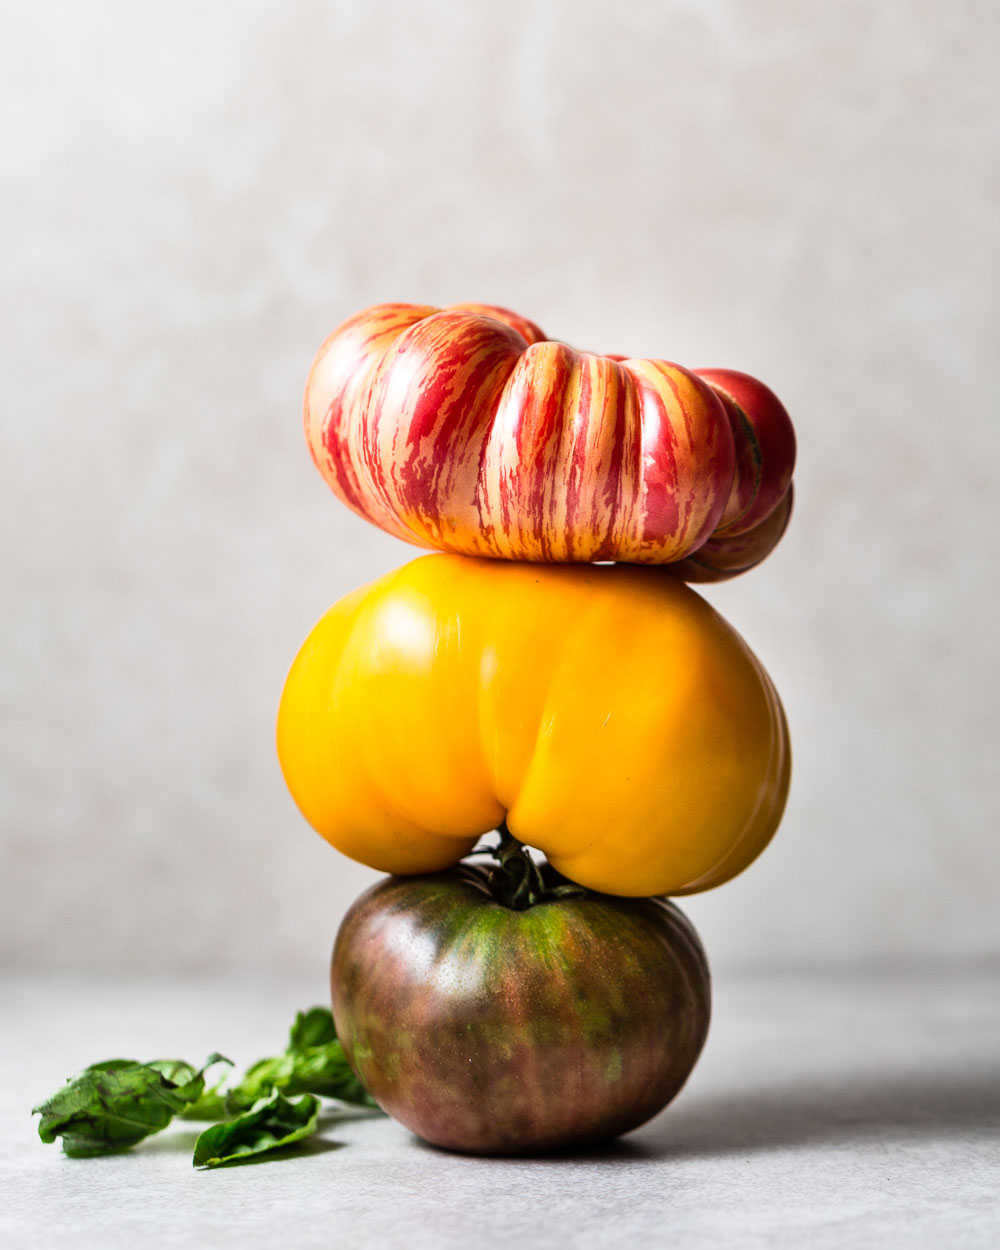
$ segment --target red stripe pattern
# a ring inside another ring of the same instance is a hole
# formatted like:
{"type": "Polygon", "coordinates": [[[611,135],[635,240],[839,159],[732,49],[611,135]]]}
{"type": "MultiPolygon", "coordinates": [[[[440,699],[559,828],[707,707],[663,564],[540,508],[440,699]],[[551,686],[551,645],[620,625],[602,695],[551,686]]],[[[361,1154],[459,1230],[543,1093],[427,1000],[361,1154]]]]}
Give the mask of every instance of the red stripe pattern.
{"type": "Polygon", "coordinates": [[[666,361],[594,355],[548,339],[538,326],[508,310],[488,305],[458,305],[442,310],[420,305],[383,304],[362,311],[335,329],[319,350],[309,375],[304,402],[305,435],[315,463],[338,497],[353,510],[388,532],[415,544],[461,554],[544,562],[620,561],[669,565],[687,580],[719,580],[758,564],[781,537],[790,509],[796,438],[781,402],[755,378],[728,370],[691,371],[666,361]]]}

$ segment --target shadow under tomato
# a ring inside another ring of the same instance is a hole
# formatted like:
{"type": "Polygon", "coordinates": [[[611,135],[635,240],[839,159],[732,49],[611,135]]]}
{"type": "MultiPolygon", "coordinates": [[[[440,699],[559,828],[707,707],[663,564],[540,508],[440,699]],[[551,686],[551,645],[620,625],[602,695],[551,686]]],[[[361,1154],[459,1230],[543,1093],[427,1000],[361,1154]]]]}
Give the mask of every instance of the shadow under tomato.
{"type": "Polygon", "coordinates": [[[690,1158],[836,1144],[861,1143],[883,1139],[918,1141],[942,1139],[1000,1130],[1000,1067],[963,1072],[869,1073],[852,1080],[806,1083],[801,1082],[716,1095],[693,1096],[663,1113],[628,1139],[648,1157],[690,1158]]]}
{"type": "Polygon", "coordinates": [[[414,1145],[433,1153],[484,1161],[495,1158],[549,1165],[602,1165],[671,1159],[678,1160],[753,1153],[794,1148],[884,1140],[918,1142],[1000,1132],[1000,1066],[969,1072],[868,1073],[853,1080],[807,1083],[801,1081],[772,1087],[687,1096],[627,1136],[599,1144],[550,1153],[494,1156],[463,1154],[437,1147],[413,1137],[414,1145]]]}
{"type": "Polygon", "coordinates": [[[435,1145],[413,1135],[410,1141],[418,1148],[441,1156],[487,1162],[501,1161],[518,1162],[592,1164],[605,1164],[618,1161],[625,1162],[657,1157],[658,1152],[632,1137],[622,1137],[599,1143],[555,1151],[541,1152],[508,1153],[495,1155],[459,1151],[435,1145]]]}

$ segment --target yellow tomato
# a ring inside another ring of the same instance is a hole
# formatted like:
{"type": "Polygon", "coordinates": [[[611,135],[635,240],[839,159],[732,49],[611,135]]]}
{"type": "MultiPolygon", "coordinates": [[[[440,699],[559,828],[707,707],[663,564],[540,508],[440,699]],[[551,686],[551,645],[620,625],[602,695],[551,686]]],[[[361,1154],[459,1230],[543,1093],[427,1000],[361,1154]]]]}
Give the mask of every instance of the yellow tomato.
{"type": "Polygon", "coordinates": [[[549,566],[432,554],[414,561],[335,603],[309,635],[288,676],[277,719],[278,754],[287,784],[306,819],[337,849],[372,868],[403,874],[437,871],[454,864],[504,818],[515,838],[544,852],[559,872],[590,889],[627,896],[690,893],[718,885],[746,867],[765,846],[779,823],[788,788],[790,760],[786,722],[776,691],[762,666],[737,633],[696,592],[657,569],[622,565],[549,566]]]}

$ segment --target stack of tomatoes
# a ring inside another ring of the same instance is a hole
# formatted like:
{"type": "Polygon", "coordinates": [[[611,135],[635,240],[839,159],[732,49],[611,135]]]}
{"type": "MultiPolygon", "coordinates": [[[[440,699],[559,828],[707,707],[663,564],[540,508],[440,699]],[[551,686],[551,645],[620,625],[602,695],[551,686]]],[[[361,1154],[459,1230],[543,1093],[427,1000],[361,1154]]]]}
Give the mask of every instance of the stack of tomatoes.
{"type": "Polygon", "coordinates": [[[662,1108],[683,1084],[703,1045],[709,1018],[709,975],[694,927],[666,897],[715,887],[747,867],[774,834],[784,806],[791,768],[786,722],[773,683],[743,640],[686,582],[726,578],[758,564],[779,540],[790,516],[795,440],[788,414],[768,388],[746,374],[574,351],[507,309],[478,305],[435,308],[396,303],[367,309],[333,331],[316,356],[305,393],[305,428],[314,461],[338,497],[389,533],[437,550],[342,598],[316,625],[290,669],[278,717],[278,752],[288,787],[307,820],[342,853],[392,875],[355,902],[336,937],[332,970],[333,1012],[339,1036],[360,1079],[387,1111],[433,1144],[482,1153],[524,1153],[599,1140],[634,1128],[662,1108]],[[477,856],[480,839],[494,829],[500,841],[477,856]]]}

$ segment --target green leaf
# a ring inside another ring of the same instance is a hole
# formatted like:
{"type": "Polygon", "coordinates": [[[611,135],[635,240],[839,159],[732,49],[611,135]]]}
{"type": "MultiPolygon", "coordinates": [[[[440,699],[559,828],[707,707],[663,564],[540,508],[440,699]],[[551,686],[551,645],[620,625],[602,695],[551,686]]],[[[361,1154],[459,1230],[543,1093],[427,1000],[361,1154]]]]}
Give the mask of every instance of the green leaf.
{"type": "MultiPolygon", "coordinates": [[[[197,1071],[188,1062],[177,1060],[155,1060],[146,1065],[162,1073],[164,1077],[178,1086],[178,1093],[184,1100],[184,1105],[180,1110],[180,1114],[186,1114],[190,1106],[197,1105],[206,1096],[204,1092],[204,1074],[211,1067],[221,1063],[233,1067],[232,1061],[214,1051],[206,1061],[202,1069],[197,1071]]],[[[224,1082],[224,1077],[214,1089],[219,1089],[224,1082]]]]}
{"type": "Polygon", "coordinates": [[[340,1042],[335,1039],[324,1045],[311,1047],[296,1054],[291,1077],[282,1088],[289,1094],[310,1093],[368,1107],[378,1106],[350,1067],[340,1042]]]}
{"type": "Polygon", "coordinates": [[[183,1119],[213,1122],[228,1118],[231,1114],[228,1105],[228,1093],[225,1088],[225,1082],[222,1081],[204,1092],[200,1097],[189,1104],[176,1114],[183,1119]]]}
{"type": "Polygon", "coordinates": [[[276,1057],[261,1059],[250,1066],[238,1083],[229,1090],[226,1101],[229,1115],[240,1114],[250,1109],[262,1098],[267,1098],[276,1090],[286,1090],[291,1082],[294,1069],[294,1058],[288,1054],[276,1057]]]}
{"type": "Polygon", "coordinates": [[[312,1094],[372,1108],[378,1106],[351,1070],[336,1034],[331,1012],[327,1007],[314,1007],[297,1015],[290,1032],[288,1046],[283,1055],[259,1060],[250,1067],[238,1083],[229,1091],[225,1107],[229,1114],[242,1113],[277,1089],[287,1095],[312,1094]]]}
{"type": "Polygon", "coordinates": [[[213,1086],[204,1090],[202,1094],[178,1113],[181,1118],[205,1121],[216,1121],[228,1118],[231,1114],[228,1105],[228,1093],[225,1087],[227,1078],[223,1077],[213,1086]]]}
{"type": "Polygon", "coordinates": [[[337,1039],[331,1011],[328,1007],[316,1006],[298,1013],[290,1031],[287,1052],[294,1052],[326,1044],[337,1039]]]}
{"type": "Polygon", "coordinates": [[[38,1128],[41,1141],[51,1143],[61,1136],[64,1153],[72,1157],[91,1157],[125,1149],[167,1126],[175,1114],[198,1099],[203,1092],[205,1071],[212,1063],[221,1061],[221,1056],[213,1055],[200,1071],[181,1060],[155,1060],[148,1064],[122,1059],[107,1060],[91,1065],[69,1080],[64,1087],[32,1110],[41,1117],[38,1128]]]}
{"type": "Polygon", "coordinates": [[[292,1103],[276,1090],[268,1099],[262,1100],[251,1109],[229,1122],[214,1125],[203,1132],[195,1143],[193,1166],[211,1168],[263,1155],[300,1141],[314,1133],[318,1124],[319,1101],[310,1095],[303,1096],[298,1103],[292,1103]]]}

